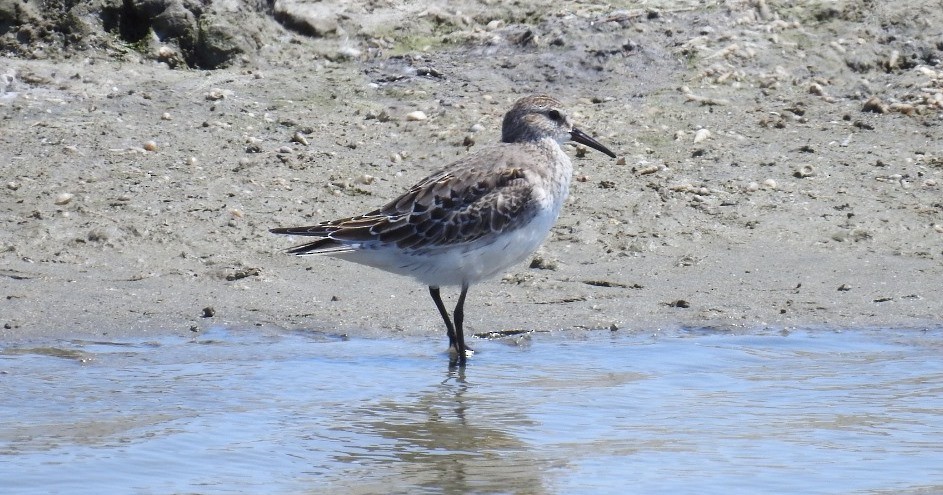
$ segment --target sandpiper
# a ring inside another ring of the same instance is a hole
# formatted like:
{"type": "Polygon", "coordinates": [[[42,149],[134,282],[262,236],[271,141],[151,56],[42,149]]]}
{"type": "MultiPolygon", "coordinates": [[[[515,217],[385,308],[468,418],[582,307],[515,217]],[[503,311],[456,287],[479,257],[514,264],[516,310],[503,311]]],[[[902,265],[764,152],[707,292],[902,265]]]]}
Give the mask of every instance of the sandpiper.
{"type": "Polygon", "coordinates": [[[613,158],[615,154],[596,140],[573,126],[557,99],[545,95],[520,98],[503,118],[501,143],[462,158],[420,181],[399,197],[379,208],[362,215],[325,222],[310,226],[271,229],[271,233],[316,237],[313,241],[290,248],[286,252],[296,255],[328,255],[412,277],[426,285],[447,329],[451,356],[462,365],[472,350],[466,345],[463,333],[463,306],[470,285],[498,274],[525,259],[539,247],[555,222],[568,192],[572,174],[572,163],[560,145],[570,140],[598,150],[613,158]],[[444,305],[440,293],[440,286],[461,286],[461,291],[451,318],[444,305]]]}

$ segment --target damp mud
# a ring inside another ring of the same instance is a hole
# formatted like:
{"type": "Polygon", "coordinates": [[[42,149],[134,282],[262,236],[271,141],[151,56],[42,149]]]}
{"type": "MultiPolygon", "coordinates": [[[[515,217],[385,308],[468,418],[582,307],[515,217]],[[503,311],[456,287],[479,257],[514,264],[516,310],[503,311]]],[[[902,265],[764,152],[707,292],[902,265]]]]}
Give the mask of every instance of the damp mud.
{"type": "Polygon", "coordinates": [[[469,332],[706,327],[729,330],[823,326],[834,328],[930,328],[943,320],[937,293],[943,282],[943,68],[942,13],[937,2],[649,2],[619,7],[581,2],[445,5],[420,3],[401,8],[367,2],[276,2],[275,12],[233,2],[207,2],[198,23],[212,31],[255,36],[212,71],[192,60],[185,29],[161,31],[159,22],[187,19],[188,2],[128,2],[122,11],[95,3],[59,4],[69,16],[21,2],[0,11],[11,18],[0,37],[0,218],[0,336],[6,342],[51,338],[110,339],[189,334],[217,326],[339,329],[365,336],[442,335],[441,322],[424,286],[375,270],[327,258],[295,259],[283,253],[293,242],[267,230],[359,214],[384,204],[433,171],[498,139],[502,116],[522,94],[549,93],[562,101],[579,127],[617,153],[618,160],[568,147],[576,174],[559,222],[534,258],[470,290],[465,325],[469,332]],[[113,27],[148,18],[141,10],[165,6],[149,37],[113,27]]]}

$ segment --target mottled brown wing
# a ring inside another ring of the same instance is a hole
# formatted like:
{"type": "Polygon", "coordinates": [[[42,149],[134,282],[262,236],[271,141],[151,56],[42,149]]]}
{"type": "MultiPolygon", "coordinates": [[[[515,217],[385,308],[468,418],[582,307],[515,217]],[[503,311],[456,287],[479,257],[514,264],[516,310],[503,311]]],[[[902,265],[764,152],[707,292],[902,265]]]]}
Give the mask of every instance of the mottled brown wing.
{"type": "Polygon", "coordinates": [[[463,244],[498,233],[526,222],[536,214],[537,208],[533,202],[532,187],[522,168],[508,168],[476,173],[472,172],[461,175],[443,174],[419,184],[403,195],[374,213],[386,219],[371,228],[372,232],[378,235],[381,241],[394,243],[402,249],[430,249],[440,246],[463,244]]]}
{"type": "MultiPolygon", "coordinates": [[[[521,225],[533,218],[537,211],[532,192],[532,185],[526,175],[523,167],[510,163],[491,164],[468,168],[466,159],[452,164],[449,168],[434,174],[419,182],[404,194],[378,209],[359,216],[335,220],[311,226],[271,229],[273,233],[321,237],[321,239],[293,248],[289,252],[295,254],[307,254],[351,250],[351,244],[380,242],[394,244],[403,249],[433,249],[437,247],[465,243],[521,225]]],[[[481,154],[473,157],[480,160],[489,156],[481,154]]]]}

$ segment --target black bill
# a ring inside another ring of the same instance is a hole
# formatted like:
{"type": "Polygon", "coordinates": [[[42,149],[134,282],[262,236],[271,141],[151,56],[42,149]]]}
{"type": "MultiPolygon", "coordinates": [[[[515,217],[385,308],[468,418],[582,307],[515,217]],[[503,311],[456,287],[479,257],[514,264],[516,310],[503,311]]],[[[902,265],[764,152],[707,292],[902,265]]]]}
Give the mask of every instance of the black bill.
{"type": "Polygon", "coordinates": [[[578,129],[575,128],[571,130],[571,140],[602,152],[612,158],[616,158],[616,154],[611,151],[593,138],[578,129]]]}

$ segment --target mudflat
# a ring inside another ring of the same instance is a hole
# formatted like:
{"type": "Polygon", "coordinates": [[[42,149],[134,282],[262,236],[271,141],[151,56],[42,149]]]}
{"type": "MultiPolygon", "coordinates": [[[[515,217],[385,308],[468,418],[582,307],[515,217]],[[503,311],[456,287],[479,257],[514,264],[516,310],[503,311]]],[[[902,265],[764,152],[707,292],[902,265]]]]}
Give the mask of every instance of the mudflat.
{"type": "Polygon", "coordinates": [[[563,101],[577,125],[618,154],[618,160],[570,147],[576,171],[569,199],[555,228],[535,257],[499,278],[472,287],[466,307],[466,333],[548,330],[654,331],[682,327],[751,332],[757,329],[891,327],[916,329],[940,326],[943,317],[943,95],[943,15],[937,2],[911,1],[885,6],[853,2],[655,2],[643,9],[618,9],[588,2],[522,2],[507,7],[469,1],[466,9],[428,5],[406,11],[360,2],[294,3],[273,12],[248,9],[227,18],[235,33],[258,33],[238,56],[210,70],[185,57],[181,42],[154,36],[134,46],[109,30],[108,19],[84,18],[98,43],[26,42],[18,52],[8,31],[0,64],[0,333],[5,341],[63,338],[142,338],[156,334],[187,334],[215,326],[297,328],[368,335],[425,334],[446,340],[425,287],[409,279],[326,257],[298,259],[282,252],[294,243],[267,230],[353,215],[376,209],[434,170],[499,140],[502,114],[523,94],[547,93],[563,101]]]}

